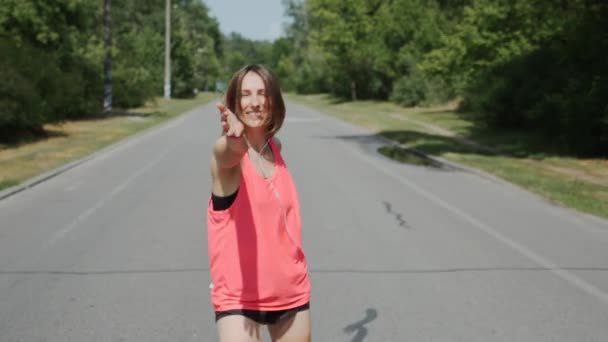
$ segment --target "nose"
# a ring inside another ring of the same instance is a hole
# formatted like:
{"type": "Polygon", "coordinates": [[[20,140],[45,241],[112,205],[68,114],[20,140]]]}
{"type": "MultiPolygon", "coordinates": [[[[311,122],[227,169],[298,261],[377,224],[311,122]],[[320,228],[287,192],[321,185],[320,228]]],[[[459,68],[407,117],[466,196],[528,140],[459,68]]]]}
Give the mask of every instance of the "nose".
{"type": "Polygon", "coordinates": [[[261,103],[261,100],[259,95],[255,94],[252,97],[251,101],[251,105],[255,107],[259,107],[261,103]]]}
{"type": "Polygon", "coordinates": [[[264,100],[263,96],[261,96],[256,94],[251,97],[251,102],[249,103],[255,110],[259,110],[262,106],[264,100]]]}

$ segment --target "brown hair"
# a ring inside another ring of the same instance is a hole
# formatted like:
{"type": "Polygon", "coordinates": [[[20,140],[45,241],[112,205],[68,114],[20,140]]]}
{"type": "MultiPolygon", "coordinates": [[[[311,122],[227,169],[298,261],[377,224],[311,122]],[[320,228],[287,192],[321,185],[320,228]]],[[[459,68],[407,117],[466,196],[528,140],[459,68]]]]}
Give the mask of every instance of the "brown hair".
{"type": "Polygon", "coordinates": [[[268,136],[271,137],[280,129],[284,121],[285,115],[285,106],[281,92],[279,82],[276,76],[268,69],[264,65],[252,64],[245,66],[236,72],[230,81],[225,94],[225,104],[227,108],[241,118],[240,98],[241,94],[241,87],[243,79],[248,72],[253,72],[261,77],[265,85],[266,105],[269,113],[268,126],[268,136]]]}

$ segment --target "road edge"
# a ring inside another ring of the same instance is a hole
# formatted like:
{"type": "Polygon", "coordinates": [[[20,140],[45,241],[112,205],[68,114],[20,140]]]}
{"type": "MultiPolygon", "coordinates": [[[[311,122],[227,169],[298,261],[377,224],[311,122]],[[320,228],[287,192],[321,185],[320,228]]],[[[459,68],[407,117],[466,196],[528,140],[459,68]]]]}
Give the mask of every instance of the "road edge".
{"type": "Polygon", "coordinates": [[[12,196],[29,189],[85,163],[133,141],[141,138],[173,123],[178,120],[182,120],[189,115],[198,110],[202,107],[210,105],[215,100],[212,100],[204,104],[199,105],[189,110],[175,116],[167,120],[127,136],[100,149],[92,152],[76,160],[67,163],[32,177],[16,185],[0,191],[0,202],[12,196]]]}

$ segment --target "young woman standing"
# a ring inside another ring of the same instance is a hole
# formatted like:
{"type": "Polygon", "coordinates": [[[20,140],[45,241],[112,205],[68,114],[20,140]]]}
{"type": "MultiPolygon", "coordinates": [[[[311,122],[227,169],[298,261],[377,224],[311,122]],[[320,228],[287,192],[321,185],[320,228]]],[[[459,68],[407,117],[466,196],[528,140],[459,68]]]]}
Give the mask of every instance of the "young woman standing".
{"type": "Polygon", "coordinates": [[[259,65],[248,65],[235,73],[229,84],[223,103],[218,104],[223,132],[215,144],[211,161],[212,192],[207,211],[208,245],[212,285],[211,295],[220,342],[237,342],[260,341],[260,328],[266,325],[273,341],[311,341],[310,308],[310,283],[305,255],[302,247],[300,210],[296,187],[281,155],[281,144],[274,136],[282,126],[285,116],[285,106],[277,80],[268,69],[259,65]]]}

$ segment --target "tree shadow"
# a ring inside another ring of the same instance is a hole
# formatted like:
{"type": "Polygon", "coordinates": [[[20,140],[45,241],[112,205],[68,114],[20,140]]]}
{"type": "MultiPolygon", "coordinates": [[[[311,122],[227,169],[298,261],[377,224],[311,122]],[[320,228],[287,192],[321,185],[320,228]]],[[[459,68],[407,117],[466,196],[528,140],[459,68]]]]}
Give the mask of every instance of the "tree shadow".
{"type": "Polygon", "coordinates": [[[366,311],[366,316],[361,320],[354,323],[350,324],[343,328],[343,331],[348,334],[354,334],[353,338],[352,338],[351,342],[362,342],[366,338],[368,334],[368,329],[364,326],[376,319],[378,315],[377,310],[369,307],[366,311]]]}
{"type": "Polygon", "coordinates": [[[381,201],[384,206],[387,213],[391,216],[393,216],[399,227],[407,229],[413,229],[403,217],[403,214],[394,211],[391,203],[387,201],[381,201]]]}
{"type": "Polygon", "coordinates": [[[333,96],[327,98],[328,103],[332,105],[337,105],[346,103],[351,102],[351,100],[346,98],[333,96]]]}
{"type": "Polygon", "coordinates": [[[57,129],[45,129],[41,127],[29,127],[27,128],[6,128],[0,129],[0,144],[8,148],[14,148],[25,144],[34,143],[52,138],[61,137],[67,137],[69,134],[57,129]]]}
{"type": "Polygon", "coordinates": [[[469,134],[456,137],[449,137],[438,134],[426,133],[409,130],[382,130],[378,134],[420,151],[433,155],[441,155],[447,153],[472,154],[486,156],[497,156],[515,158],[522,158],[541,159],[549,157],[576,157],[576,154],[562,151],[555,145],[538,137],[532,137],[528,134],[520,132],[492,132],[479,127],[470,128],[469,134]],[[478,146],[462,141],[463,138],[478,144],[478,146]]]}
{"type": "MultiPolygon", "coordinates": [[[[565,150],[559,139],[548,139],[546,134],[529,129],[511,129],[505,128],[497,129],[488,126],[481,115],[470,111],[459,102],[458,104],[449,104],[424,107],[402,107],[403,111],[421,114],[427,116],[440,115],[448,113],[456,116],[467,124],[466,130],[453,137],[432,134],[428,132],[428,136],[443,143],[466,145],[462,140],[469,140],[481,146],[473,150],[473,153],[480,152],[484,154],[492,154],[520,158],[542,159],[549,157],[581,157],[582,155],[574,150],[565,150]]],[[[348,98],[326,95],[323,99],[327,104],[335,105],[353,102],[348,98]]],[[[380,135],[389,136],[393,135],[402,136],[407,134],[412,135],[417,132],[407,130],[397,131],[386,130],[378,132],[380,135]]],[[[438,144],[433,144],[438,152],[444,151],[438,144]]],[[[386,102],[370,99],[365,102],[387,103],[386,102]]],[[[434,120],[430,119],[427,123],[432,124],[434,120]]]]}
{"type": "MultiPolygon", "coordinates": [[[[387,138],[398,143],[401,148],[409,149],[413,153],[420,152],[434,156],[440,156],[448,153],[503,157],[541,159],[553,156],[570,156],[566,153],[560,153],[552,147],[538,143],[531,143],[528,137],[517,138],[511,134],[511,138],[505,136],[503,142],[490,148],[484,148],[485,145],[477,146],[460,142],[457,139],[439,134],[428,133],[411,130],[384,130],[374,134],[352,135],[342,135],[334,136],[333,138],[349,141],[355,141],[360,144],[365,145],[383,143],[390,146],[390,142],[382,138],[387,138]]],[[[478,142],[474,133],[463,137],[478,142]]]]}
{"type": "Polygon", "coordinates": [[[166,113],[159,111],[153,111],[147,112],[130,109],[120,108],[114,108],[113,110],[107,113],[100,112],[90,116],[81,118],[76,118],[72,120],[79,121],[96,120],[108,118],[119,117],[133,117],[144,118],[158,116],[166,113]]]}
{"type": "Polygon", "coordinates": [[[502,127],[504,128],[493,128],[488,125],[484,116],[478,113],[471,112],[465,105],[461,104],[452,108],[435,109],[431,108],[414,108],[413,112],[422,114],[431,118],[427,121],[430,124],[437,120],[432,119],[432,115],[452,114],[467,124],[466,132],[460,132],[455,138],[445,137],[457,142],[460,138],[472,141],[482,146],[488,147],[494,154],[519,158],[525,158],[540,159],[548,157],[582,157],[583,155],[575,149],[566,149],[557,131],[555,136],[549,137],[539,128],[535,129],[531,128],[521,129],[502,127]]]}
{"type": "MultiPolygon", "coordinates": [[[[393,142],[386,139],[397,140],[392,134],[383,135],[381,134],[365,134],[361,135],[349,135],[327,136],[317,136],[317,138],[326,139],[336,139],[353,142],[360,146],[364,150],[369,152],[378,153],[392,159],[400,162],[429,168],[429,169],[441,171],[455,171],[459,168],[441,162],[428,156],[427,153],[431,154],[435,154],[428,151],[423,151],[411,146],[406,146],[404,143],[396,145],[393,142]]],[[[438,136],[440,139],[441,146],[447,148],[453,148],[455,144],[447,139],[438,136]]],[[[411,131],[413,135],[412,139],[421,137],[422,136],[415,136],[420,133],[411,131]]],[[[440,154],[441,151],[437,151],[436,154],[440,154]]],[[[436,137],[432,135],[427,135],[430,137],[436,137]]],[[[404,131],[399,131],[400,135],[404,131]]],[[[402,134],[399,138],[403,138],[402,134]]],[[[423,133],[422,137],[425,137],[423,133]]]]}
{"type": "Polygon", "coordinates": [[[146,119],[156,117],[161,117],[168,114],[160,111],[146,112],[136,111],[130,110],[116,109],[109,113],[96,113],[85,117],[77,118],[67,118],[64,120],[53,123],[51,128],[42,126],[26,127],[0,127],[0,141],[1,147],[14,148],[23,145],[43,141],[48,139],[60,137],[64,138],[70,136],[70,134],[62,130],[61,126],[67,122],[83,122],[96,121],[120,117],[127,117],[137,119],[146,119]]]}
{"type": "Polygon", "coordinates": [[[455,153],[464,153],[486,155],[491,155],[496,154],[486,149],[480,148],[470,145],[459,143],[452,138],[438,134],[426,133],[410,130],[384,130],[377,134],[397,142],[410,148],[434,155],[439,155],[450,152],[455,153]]]}

